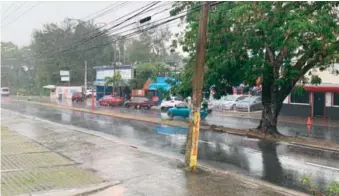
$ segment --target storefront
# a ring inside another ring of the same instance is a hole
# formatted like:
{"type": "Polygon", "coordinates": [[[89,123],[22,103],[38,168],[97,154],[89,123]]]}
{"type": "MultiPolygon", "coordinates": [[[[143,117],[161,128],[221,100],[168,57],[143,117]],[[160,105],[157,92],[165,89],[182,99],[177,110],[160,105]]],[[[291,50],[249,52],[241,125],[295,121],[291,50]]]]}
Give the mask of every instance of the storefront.
{"type": "Polygon", "coordinates": [[[95,70],[96,68],[96,81],[95,79],[94,85],[96,88],[96,100],[98,100],[104,96],[107,95],[112,95],[114,91],[115,96],[123,97],[128,99],[130,96],[131,91],[128,85],[129,81],[130,80],[134,78],[134,67],[129,65],[123,65],[121,66],[106,66],[94,67],[95,70]],[[113,77],[113,76],[115,72],[119,72],[121,76],[121,81],[119,86],[113,89],[112,85],[109,85],[105,86],[105,78],[108,77],[113,77]]]}
{"type": "Polygon", "coordinates": [[[317,117],[336,120],[339,120],[339,84],[323,84],[316,86],[312,85],[308,85],[304,86],[304,92],[300,93],[296,93],[294,90],[284,101],[284,103],[280,113],[281,115],[292,116],[313,117],[317,117]]]}

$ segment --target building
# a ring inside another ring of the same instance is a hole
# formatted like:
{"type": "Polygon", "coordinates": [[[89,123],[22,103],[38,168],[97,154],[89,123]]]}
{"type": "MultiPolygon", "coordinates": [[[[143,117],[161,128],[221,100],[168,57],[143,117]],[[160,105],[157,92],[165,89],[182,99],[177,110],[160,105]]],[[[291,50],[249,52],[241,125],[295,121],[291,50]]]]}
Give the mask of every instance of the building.
{"type": "Polygon", "coordinates": [[[114,92],[117,92],[116,96],[122,96],[120,97],[130,96],[129,81],[134,78],[135,72],[134,73],[135,68],[133,66],[129,65],[122,65],[120,66],[107,66],[93,67],[96,71],[96,79],[93,84],[95,86],[96,90],[96,100],[98,100],[104,96],[109,95],[113,93],[113,88],[111,85],[105,86],[105,78],[107,77],[111,77],[113,76],[115,71],[120,73],[122,80],[119,86],[120,87],[115,87],[114,92]]]}
{"type": "Polygon", "coordinates": [[[319,85],[312,85],[308,84],[304,85],[305,93],[295,93],[294,89],[291,94],[287,96],[283,103],[283,106],[281,110],[281,115],[291,116],[314,117],[318,117],[331,120],[339,120],[339,75],[336,73],[339,69],[339,64],[335,64],[332,68],[322,71],[316,70],[311,71],[316,74],[322,79],[322,83],[319,85]]]}
{"type": "Polygon", "coordinates": [[[45,89],[49,89],[50,93],[50,98],[53,99],[71,99],[73,94],[77,92],[82,92],[84,91],[83,86],[65,86],[57,85],[59,86],[53,85],[49,85],[42,87],[45,89]]]}

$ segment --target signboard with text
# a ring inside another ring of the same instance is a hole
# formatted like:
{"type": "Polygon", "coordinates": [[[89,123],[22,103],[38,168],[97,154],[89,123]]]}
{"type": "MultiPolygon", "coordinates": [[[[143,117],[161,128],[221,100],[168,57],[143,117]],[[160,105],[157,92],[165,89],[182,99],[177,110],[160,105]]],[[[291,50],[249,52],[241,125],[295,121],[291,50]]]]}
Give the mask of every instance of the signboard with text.
{"type": "Polygon", "coordinates": [[[69,74],[70,72],[66,70],[60,70],[60,76],[69,76],[69,74]]]}
{"type": "MultiPolygon", "coordinates": [[[[114,70],[112,69],[109,69],[105,70],[97,70],[96,79],[98,81],[102,81],[107,77],[112,77],[114,74],[114,70]]],[[[122,79],[124,80],[128,80],[132,79],[132,75],[133,71],[132,69],[117,69],[119,70],[115,70],[115,71],[120,73],[122,79]]]]}

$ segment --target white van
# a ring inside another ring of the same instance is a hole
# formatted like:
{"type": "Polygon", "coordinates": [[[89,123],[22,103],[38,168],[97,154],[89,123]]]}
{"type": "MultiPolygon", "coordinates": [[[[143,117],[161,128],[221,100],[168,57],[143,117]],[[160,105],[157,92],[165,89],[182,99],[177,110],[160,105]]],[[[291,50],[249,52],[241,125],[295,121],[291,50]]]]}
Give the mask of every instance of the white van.
{"type": "Polygon", "coordinates": [[[1,87],[1,96],[9,96],[10,93],[10,89],[7,87],[1,87]]]}

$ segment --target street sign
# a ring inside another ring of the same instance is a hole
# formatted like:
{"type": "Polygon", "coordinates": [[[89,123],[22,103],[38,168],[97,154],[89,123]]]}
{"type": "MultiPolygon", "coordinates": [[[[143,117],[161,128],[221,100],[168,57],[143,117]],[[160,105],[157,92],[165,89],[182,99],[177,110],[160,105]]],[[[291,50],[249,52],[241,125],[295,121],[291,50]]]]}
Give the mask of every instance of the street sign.
{"type": "Polygon", "coordinates": [[[60,70],[60,76],[69,76],[69,71],[64,70],[60,70]]]}
{"type": "Polygon", "coordinates": [[[70,81],[70,77],[68,76],[61,76],[61,81],[68,81],[66,82],[70,81]]]}

